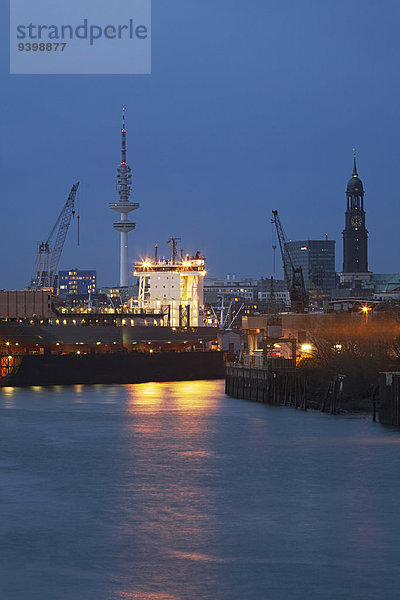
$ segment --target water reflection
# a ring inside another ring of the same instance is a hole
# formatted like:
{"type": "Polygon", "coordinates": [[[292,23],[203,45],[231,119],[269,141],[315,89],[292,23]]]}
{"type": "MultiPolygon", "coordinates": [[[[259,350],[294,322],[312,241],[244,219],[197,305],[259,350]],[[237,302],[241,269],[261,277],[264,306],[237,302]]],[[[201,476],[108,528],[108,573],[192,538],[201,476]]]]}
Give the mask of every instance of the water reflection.
{"type": "Polygon", "coordinates": [[[2,552],[1,560],[2,598],[41,600],[45,598],[99,600],[287,600],[357,598],[368,600],[397,598],[400,579],[398,567],[400,518],[398,510],[400,455],[397,449],[400,433],[363,418],[335,417],[225,398],[222,382],[181,382],[115,386],[84,386],[35,389],[3,389],[0,395],[0,469],[2,487],[0,497],[2,552]]]}
{"type": "Polygon", "coordinates": [[[126,386],[128,393],[128,408],[131,410],[135,410],[139,409],[152,411],[156,408],[160,407],[164,396],[167,390],[165,384],[159,384],[151,382],[135,385],[130,385],[126,386]]]}
{"type": "Polygon", "coordinates": [[[81,384],[77,384],[73,386],[73,398],[75,403],[80,404],[84,402],[85,400],[84,390],[84,386],[81,384]]]}
{"type": "Polygon", "coordinates": [[[115,592],[113,596],[113,600],[183,600],[182,596],[172,595],[168,593],[157,593],[147,592],[145,590],[137,592],[115,592]]]}
{"type": "Polygon", "coordinates": [[[129,391],[129,408],[134,409],[138,407],[152,409],[155,407],[170,411],[173,410],[192,410],[207,411],[217,406],[218,401],[218,397],[221,392],[221,383],[217,381],[188,381],[184,382],[164,383],[147,383],[125,386],[129,391]],[[162,405],[164,399],[168,400],[168,404],[162,405]]]}
{"type": "Polygon", "coordinates": [[[14,406],[14,397],[16,390],[14,387],[12,387],[6,386],[8,387],[4,387],[0,388],[0,398],[4,407],[7,408],[13,408],[14,406]]]}
{"type": "MultiPolygon", "coordinates": [[[[136,584],[125,591],[121,598],[170,598],[179,599],[196,597],[199,583],[194,576],[193,568],[213,562],[208,553],[216,526],[212,495],[209,488],[209,478],[212,474],[212,468],[209,462],[213,457],[213,438],[217,432],[207,425],[217,409],[221,386],[220,382],[191,381],[161,384],[140,384],[129,389],[128,409],[131,417],[126,423],[124,457],[124,479],[126,483],[119,498],[119,512],[123,517],[117,543],[129,548],[134,559],[131,564],[121,555],[127,579],[135,572],[136,584]],[[183,582],[186,590],[185,595],[177,593],[183,582]],[[149,563],[149,542],[151,542],[151,559],[149,563]],[[175,579],[181,582],[178,586],[175,579]]],[[[212,586],[212,573],[203,576],[208,577],[212,586]]]]}

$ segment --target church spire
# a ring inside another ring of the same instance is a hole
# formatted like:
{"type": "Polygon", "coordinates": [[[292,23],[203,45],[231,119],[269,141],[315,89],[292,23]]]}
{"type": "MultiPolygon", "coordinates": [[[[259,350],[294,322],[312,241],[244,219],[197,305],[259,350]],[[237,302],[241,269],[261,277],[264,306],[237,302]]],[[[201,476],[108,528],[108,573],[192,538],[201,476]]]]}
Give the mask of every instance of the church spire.
{"type": "MultiPolygon", "coordinates": [[[[364,199],[364,190],[362,181],[358,176],[356,157],[356,149],[353,147],[353,169],[352,176],[348,182],[346,187],[347,209],[345,215],[345,228],[343,232],[343,274],[353,274],[355,273],[368,274],[368,233],[365,222],[364,199]]],[[[350,287],[355,285],[353,279],[352,282],[345,280],[351,283],[350,287]]]]}
{"type": "Polygon", "coordinates": [[[356,148],[353,148],[353,161],[354,159],[353,167],[353,171],[352,176],[354,177],[358,177],[356,162],[356,148]]]}

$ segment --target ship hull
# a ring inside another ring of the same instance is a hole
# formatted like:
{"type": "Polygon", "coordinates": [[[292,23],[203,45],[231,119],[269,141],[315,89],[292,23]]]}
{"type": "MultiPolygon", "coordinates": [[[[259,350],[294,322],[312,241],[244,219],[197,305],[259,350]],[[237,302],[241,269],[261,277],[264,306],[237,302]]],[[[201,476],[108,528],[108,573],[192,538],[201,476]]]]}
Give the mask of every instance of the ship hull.
{"type": "Polygon", "coordinates": [[[208,379],[220,379],[224,377],[224,366],[221,352],[170,352],[152,353],[132,352],[128,353],[67,355],[29,355],[23,356],[17,369],[2,381],[2,385],[19,387],[28,386],[40,386],[86,384],[130,384],[134,383],[208,379]]]}

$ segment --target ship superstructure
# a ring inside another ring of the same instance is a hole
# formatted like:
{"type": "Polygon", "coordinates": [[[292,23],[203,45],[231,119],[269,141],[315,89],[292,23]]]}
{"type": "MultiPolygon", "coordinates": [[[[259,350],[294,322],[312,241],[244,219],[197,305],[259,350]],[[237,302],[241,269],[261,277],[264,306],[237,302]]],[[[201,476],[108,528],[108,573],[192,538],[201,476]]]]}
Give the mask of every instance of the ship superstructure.
{"type": "Polygon", "coordinates": [[[205,260],[198,251],[194,256],[185,255],[181,252],[180,258],[177,258],[176,247],[176,238],[171,238],[170,242],[173,244],[172,259],[158,259],[157,255],[152,259],[144,259],[136,268],[135,275],[139,276],[139,286],[138,305],[141,310],[149,309],[167,315],[168,326],[180,328],[199,327],[204,326],[203,317],[203,285],[206,272],[205,260]]]}

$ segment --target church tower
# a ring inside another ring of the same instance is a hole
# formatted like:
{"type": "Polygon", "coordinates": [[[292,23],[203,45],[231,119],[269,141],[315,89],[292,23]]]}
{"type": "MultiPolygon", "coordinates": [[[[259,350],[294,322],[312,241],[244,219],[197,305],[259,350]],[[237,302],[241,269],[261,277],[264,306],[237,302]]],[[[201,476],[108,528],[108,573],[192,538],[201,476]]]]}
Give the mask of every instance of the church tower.
{"type": "MultiPolygon", "coordinates": [[[[356,154],[354,150],[354,164],[352,176],[348,182],[346,191],[347,205],[347,209],[345,213],[345,228],[343,231],[343,275],[350,274],[354,274],[356,280],[362,279],[356,274],[368,274],[368,233],[365,222],[364,199],[364,193],[363,184],[358,176],[356,162],[356,154]]],[[[350,278],[346,277],[347,281],[350,278]]]]}

